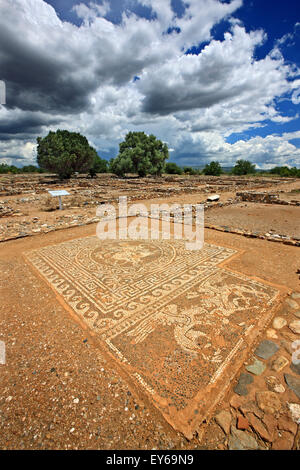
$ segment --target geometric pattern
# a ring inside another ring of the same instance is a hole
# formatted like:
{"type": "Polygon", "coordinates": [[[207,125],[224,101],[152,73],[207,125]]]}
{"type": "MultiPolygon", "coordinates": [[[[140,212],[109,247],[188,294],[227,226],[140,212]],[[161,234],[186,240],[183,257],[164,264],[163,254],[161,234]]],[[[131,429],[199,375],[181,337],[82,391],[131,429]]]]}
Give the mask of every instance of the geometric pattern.
{"type": "Polygon", "coordinates": [[[104,349],[113,357],[138,387],[143,389],[170,423],[189,438],[224,385],[228,365],[234,365],[245,346],[253,328],[264,319],[268,318],[277,300],[278,290],[264,283],[225,269],[219,265],[235,254],[235,250],[207,244],[200,250],[186,250],[184,240],[125,240],[100,240],[96,237],[87,237],[43,248],[26,253],[26,257],[51,286],[96,335],[104,349]]]}

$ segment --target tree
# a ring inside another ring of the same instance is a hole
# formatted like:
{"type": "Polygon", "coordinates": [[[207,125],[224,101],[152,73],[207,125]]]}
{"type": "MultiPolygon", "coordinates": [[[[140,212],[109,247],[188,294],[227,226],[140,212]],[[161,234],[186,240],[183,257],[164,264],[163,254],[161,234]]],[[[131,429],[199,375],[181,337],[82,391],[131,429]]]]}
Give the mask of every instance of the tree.
{"type": "Polygon", "coordinates": [[[0,174],[18,174],[20,169],[13,165],[9,165],[5,163],[1,163],[3,164],[0,164],[0,174]]]}
{"type": "Polygon", "coordinates": [[[123,176],[127,173],[133,173],[134,171],[133,165],[130,156],[124,156],[126,155],[121,156],[119,155],[115,158],[110,160],[109,165],[109,172],[117,175],[118,176],[123,176]]]}
{"type": "Polygon", "coordinates": [[[126,136],[124,141],[119,146],[119,153],[117,157],[110,161],[109,168],[111,172],[116,174],[119,176],[123,176],[127,173],[136,173],[142,177],[148,174],[155,175],[161,175],[164,168],[165,162],[169,157],[168,146],[159,140],[153,135],[148,135],[143,132],[129,132],[126,136]]]}
{"type": "Polygon", "coordinates": [[[204,167],[203,172],[204,175],[210,175],[217,176],[221,175],[222,171],[222,169],[220,163],[216,161],[212,161],[204,167]]]}
{"type": "Polygon", "coordinates": [[[298,169],[295,167],[290,168],[286,166],[281,166],[283,167],[275,167],[270,170],[270,174],[273,174],[278,175],[282,177],[300,177],[300,169],[298,169]]]}
{"type": "Polygon", "coordinates": [[[176,163],[172,162],[168,162],[165,166],[165,173],[170,174],[176,174],[180,175],[184,173],[183,172],[182,168],[177,165],[176,163]]]}
{"type": "Polygon", "coordinates": [[[92,166],[89,170],[89,173],[91,177],[95,177],[97,173],[107,173],[108,163],[106,160],[101,158],[96,154],[94,158],[92,166]]]}
{"type": "Polygon", "coordinates": [[[194,175],[198,175],[199,173],[199,171],[191,167],[185,167],[187,166],[183,167],[183,171],[185,174],[194,175]]]}
{"type": "Polygon", "coordinates": [[[42,169],[37,167],[38,166],[30,165],[24,165],[20,170],[21,173],[42,173],[43,171],[42,169]]]}
{"type": "Polygon", "coordinates": [[[233,174],[236,175],[244,175],[251,174],[255,173],[255,167],[256,165],[246,160],[242,160],[242,159],[236,162],[235,166],[232,171],[233,174]]]}
{"type": "Polygon", "coordinates": [[[86,138],[78,133],[70,132],[66,130],[58,130],[55,132],[50,131],[48,135],[44,138],[38,137],[37,140],[38,145],[37,152],[37,162],[41,168],[58,174],[61,179],[70,178],[74,172],[85,172],[89,170],[93,164],[93,162],[97,154],[95,149],[90,146],[86,138]]]}

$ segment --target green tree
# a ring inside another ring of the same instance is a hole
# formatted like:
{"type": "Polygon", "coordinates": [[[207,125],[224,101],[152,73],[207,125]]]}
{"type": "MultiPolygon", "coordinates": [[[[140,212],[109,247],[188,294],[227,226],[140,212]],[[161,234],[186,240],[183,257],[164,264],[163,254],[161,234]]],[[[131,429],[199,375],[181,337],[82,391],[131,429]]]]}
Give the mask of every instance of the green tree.
{"type": "Polygon", "coordinates": [[[295,167],[290,168],[286,166],[279,166],[271,169],[269,172],[272,174],[278,175],[282,177],[300,177],[300,169],[298,169],[295,167]]]}
{"type": "Polygon", "coordinates": [[[165,162],[168,158],[169,154],[167,145],[160,141],[153,135],[148,135],[143,132],[129,132],[126,136],[124,141],[119,146],[119,153],[117,157],[110,162],[109,168],[111,172],[116,174],[119,176],[123,176],[127,173],[136,173],[142,177],[148,174],[155,175],[161,175],[164,168],[165,162]]]}
{"type": "Polygon", "coordinates": [[[95,149],[90,146],[86,138],[78,133],[70,132],[66,130],[58,130],[55,132],[50,131],[48,135],[44,138],[38,137],[37,140],[38,145],[37,152],[37,162],[41,168],[58,174],[61,179],[70,178],[74,172],[85,172],[89,170],[93,164],[94,159],[97,154],[95,149]]]}
{"type": "Polygon", "coordinates": [[[89,171],[91,177],[95,177],[97,173],[107,173],[108,166],[108,162],[104,159],[101,158],[96,154],[94,158],[92,166],[89,170],[89,171]]]}
{"type": "Polygon", "coordinates": [[[20,169],[13,165],[9,165],[5,163],[1,163],[3,164],[0,164],[0,174],[18,174],[20,171],[20,169]]]}
{"type": "Polygon", "coordinates": [[[300,177],[300,169],[295,168],[297,167],[294,167],[290,168],[290,176],[295,177],[300,177]]]}
{"type": "Polygon", "coordinates": [[[0,166],[0,174],[4,174],[9,173],[10,166],[5,163],[1,163],[0,166]]]}
{"type": "Polygon", "coordinates": [[[185,167],[187,166],[183,167],[183,172],[186,174],[193,175],[197,175],[199,174],[198,170],[195,169],[191,167],[185,167]]]}
{"type": "Polygon", "coordinates": [[[109,172],[117,175],[118,176],[123,176],[127,173],[132,173],[134,172],[134,168],[130,156],[121,155],[123,156],[119,155],[115,158],[110,160],[109,165],[109,172]]]}
{"type": "Polygon", "coordinates": [[[36,166],[32,165],[24,165],[20,170],[21,173],[42,173],[42,170],[36,166]]]}
{"type": "Polygon", "coordinates": [[[212,161],[204,167],[203,172],[204,175],[210,175],[217,176],[221,175],[222,171],[222,169],[220,163],[216,161],[212,161]]]}
{"type": "Polygon", "coordinates": [[[232,171],[233,174],[236,175],[244,175],[251,174],[255,173],[255,167],[256,165],[246,160],[242,160],[242,159],[236,162],[235,166],[232,171]]]}
{"type": "Polygon", "coordinates": [[[165,166],[165,173],[170,174],[176,174],[180,175],[184,173],[183,172],[182,168],[177,165],[176,163],[172,162],[168,162],[165,166]]]}

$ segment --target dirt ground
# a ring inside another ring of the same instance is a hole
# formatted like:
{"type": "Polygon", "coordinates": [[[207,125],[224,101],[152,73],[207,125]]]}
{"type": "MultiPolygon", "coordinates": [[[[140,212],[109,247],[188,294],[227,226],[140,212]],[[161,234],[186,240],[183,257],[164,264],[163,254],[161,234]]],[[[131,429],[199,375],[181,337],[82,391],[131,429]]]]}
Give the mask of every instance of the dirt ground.
{"type": "MultiPolygon", "coordinates": [[[[120,196],[128,196],[128,202],[144,202],[149,208],[151,203],[160,203],[164,202],[186,204],[206,203],[207,197],[212,194],[219,194],[221,205],[235,199],[236,193],[242,189],[249,190],[266,190],[279,193],[281,198],[288,198],[292,193],[292,198],[300,200],[299,192],[290,192],[300,190],[300,180],[267,179],[258,177],[250,178],[224,176],[220,177],[196,177],[166,176],[162,178],[120,179],[107,175],[101,175],[93,180],[84,177],[74,178],[65,183],[58,181],[52,176],[42,176],[28,175],[23,177],[17,176],[0,176],[0,242],[22,236],[37,234],[93,222],[96,216],[96,210],[99,205],[107,202],[117,204],[120,196]],[[64,211],[58,211],[58,198],[53,198],[49,195],[48,190],[66,189],[71,195],[63,198],[64,211]]],[[[215,202],[209,206],[214,207],[215,202]]],[[[258,225],[261,219],[257,219],[258,225]]]]}
{"type": "Polygon", "coordinates": [[[211,210],[206,216],[206,220],[211,223],[221,225],[228,226],[239,229],[263,233],[273,232],[277,234],[289,236],[295,238],[300,237],[300,206],[282,206],[266,204],[252,203],[242,203],[211,210]]]}
{"type": "MultiPolygon", "coordinates": [[[[205,242],[237,252],[226,264],[226,269],[275,289],[278,293],[278,302],[265,323],[255,329],[255,334],[241,357],[235,378],[231,380],[224,373],[224,396],[219,399],[209,419],[188,439],[168,422],[150,397],[130,376],[123,366],[102,348],[94,331],[70,308],[62,301],[61,297],[37,272],[26,258],[25,253],[95,235],[96,224],[89,224],[0,243],[0,277],[1,281],[0,336],[6,347],[6,365],[0,365],[0,449],[225,449],[232,446],[232,430],[224,431],[217,422],[214,413],[231,407],[231,420],[237,420],[241,414],[237,414],[238,405],[231,406],[238,373],[252,360],[254,349],[266,336],[272,326],[273,316],[280,315],[287,319],[287,324],[274,340],[281,347],[287,339],[290,343],[300,337],[287,327],[294,318],[292,310],[282,311],[286,296],[292,293],[300,293],[299,268],[299,248],[257,239],[251,239],[228,233],[205,230],[205,242]]],[[[219,211],[218,221],[231,219],[231,224],[254,224],[253,219],[262,230],[279,230],[288,226],[290,233],[297,233],[297,224],[294,219],[299,207],[262,205],[253,209],[253,218],[243,213],[249,210],[250,204],[241,208],[230,206],[212,209],[209,213],[214,218],[219,211]]],[[[262,439],[253,425],[244,433],[248,436],[254,434],[260,448],[280,447],[286,449],[299,447],[298,431],[290,423],[290,431],[276,431],[272,439],[262,439]]],[[[292,423],[287,411],[287,403],[299,404],[299,398],[285,385],[283,373],[291,370],[287,367],[284,371],[272,372],[285,387],[285,392],[280,395],[283,410],[275,419],[287,419],[292,423]]],[[[207,194],[200,193],[166,197],[141,199],[148,205],[152,202],[171,201],[190,203],[201,202],[207,194]]],[[[255,392],[267,390],[263,376],[256,377],[248,398],[255,401],[255,392]]],[[[299,182],[278,184],[288,191],[299,187],[299,182]]],[[[221,200],[227,200],[235,195],[233,190],[221,193],[221,200]]],[[[47,216],[58,217],[57,212],[48,212],[46,216],[47,224],[53,224],[47,216]]],[[[285,351],[286,356],[291,364],[291,356],[285,351]]],[[[267,371],[273,366],[266,362],[267,371]]],[[[29,217],[34,216],[28,208],[29,217]]],[[[73,209],[74,213],[78,215],[78,209],[73,209]]]]}

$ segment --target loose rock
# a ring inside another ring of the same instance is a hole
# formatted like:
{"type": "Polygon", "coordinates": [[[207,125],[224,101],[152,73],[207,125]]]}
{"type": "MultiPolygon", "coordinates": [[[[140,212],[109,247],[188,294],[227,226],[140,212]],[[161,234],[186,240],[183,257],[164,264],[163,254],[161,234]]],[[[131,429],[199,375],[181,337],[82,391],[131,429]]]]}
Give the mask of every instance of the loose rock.
{"type": "Polygon", "coordinates": [[[292,355],[294,351],[293,350],[292,346],[292,342],[284,340],[282,340],[281,343],[281,345],[289,355],[292,355]]]}
{"type": "Polygon", "coordinates": [[[290,374],[286,374],[288,373],[284,374],[285,380],[288,386],[297,396],[300,400],[300,379],[290,374]]]}
{"type": "Polygon", "coordinates": [[[296,424],[300,424],[300,404],[292,403],[288,403],[288,407],[290,411],[292,419],[296,424]]]}
{"type": "Polygon", "coordinates": [[[273,362],[271,368],[273,370],[276,372],[278,372],[282,370],[284,368],[289,364],[289,360],[286,357],[282,356],[278,356],[273,362]]]}
{"type": "Polygon", "coordinates": [[[274,355],[278,350],[279,348],[277,344],[273,342],[268,340],[263,340],[256,349],[255,351],[255,355],[259,357],[264,359],[268,359],[274,355]]]}
{"type": "Polygon", "coordinates": [[[278,433],[277,430],[277,419],[275,419],[272,415],[268,414],[264,414],[262,421],[266,428],[272,441],[274,440],[278,433]]]}
{"type": "Polygon", "coordinates": [[[242,404],[243,404],[245,399],[241,397],[236,396],[238,395],[233,395],[230,400],[230,406],[235,409],[236,409],[240,408],[242,404]]]}
{"type": "Polygon", "coordinates": [[[290,367],[291,370],[297,374],[300,375],[300,363],[296,364],[297,363],[292,363],[290,367]]]}
{"type": "Polygon", "coordinates": [[[231,422],[232,417],[230,412],[225,410],[222,410],[215,418],[216,421],[226,434],[229,434],[230,430],[231,422]]]}
{"type": "Polygon", "coordinates": [[[278,337],[276,331],[277,330],[272,329],[268,329],[266,332],[266,336],[271,339],[278,339],[278,337]]]}
{"type": "Polygon", "coordinates": [[[274,376],[266,376],[265,379],[266,384],[269,390],[278,393],[283,393],[285,392],[285,388],[280,382],[278,378],[274,376]]]}
{"type": "Polygon", "coordinates": [[[284,318],[280,317],[276,317],[273,321],[273,327],[275,330],[279,330],[283,328],[283,327],[287,325],[287,321],[284,318]]]}
{"type": "Polygon", "coordinates": [[[254,361],[252,365],[246,366],[246,370],[249,372],[250,372],[255,375],[261,375],[264,371],[266,369],[266,365],[261,361],[257,360],[259,359],[254,358],[254,361]]]}
{"type": "Polygon", "coordinates": [[[256,394],[256,398],[258,406],[261,410],[267,413],[273,414],[277,412],[281,409],[281,402],[276,394],[276,393],[269,391],[265,391],[261,392],[257,392],[256,394]]]}
{"type": "Polygon", "coordinates": [[[289,324],[289,328],[292,329],[290,330],[297,334],[300,334],[300,320],[296,320],[292,322],[289,324]]]}
{"type": "Polygon", "coordinates": [[[240,430],[245,430],[249,429],[249,423],[248,419],[241,415],[239,415],[237,421],[237,428],[240,430]]]}
{"type": "Polygon", "coordinates": [[[234,392],[242,396],[246,396],[248,393],[247,385],[251,384],[253,382],[253,378],[250,374],[242,373],[240,376],[238,383],[234,389],[234,392]]]}
{"type": "Polygon", "coordinates": [[[250,413],[248,416],[251,426],[260,437],[264,440],[268,442],[272,442],[272,438],[267,430],[261,421],[254,415],[250,413]]]}
{"type": "Polygon", "coordinates": [[[296,301],[291,299],[287,299],[286,302],[288,306],[292,309],[297,309],[299,308],[299,304],[296,301]]]}
{"type": "Polygon", "coordinates": [[[286,432],[283,432],[281,436],[277,438],[272,445],[272,450],[291,450],[293,446],[294,441],[294,437],[290,433],[286,432]]]}
{"type": "Polygon", "coordinates": [[[254,401],[248,401],[248,402],[241,404],[239,407],[240,410],[243,414],[245,417],[248,413],[252,413],[259,418],[262,418],[263,416],[263,412],[259,409],[254,401]]]}
{"type": "Polygon", "coordinates": [[[283,416],[279,418],[278,423],[278,429],[281,430],[287,431],[291,433],[295,436],[297,432],[297,428],[298,428],[297,424],[290,419],[284,416],[283,416]]]}
{"type": "Polygon", "coordinates": [[[254,450],[258,449],[258,444],[256,440],[249,434],[243,431],[238,430],[234,427],[232,427],[228,445],[229,446],[229,450],[254,450]]]}

